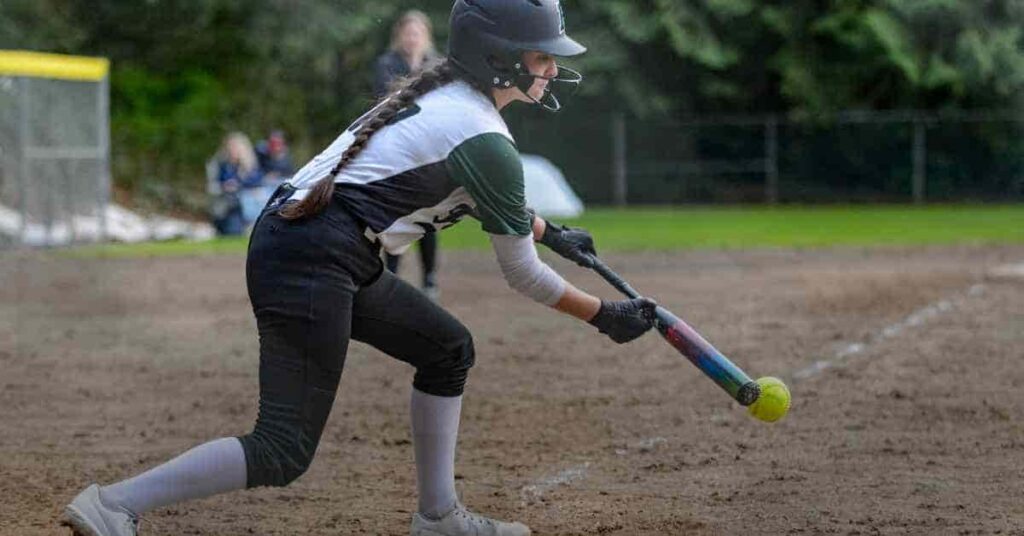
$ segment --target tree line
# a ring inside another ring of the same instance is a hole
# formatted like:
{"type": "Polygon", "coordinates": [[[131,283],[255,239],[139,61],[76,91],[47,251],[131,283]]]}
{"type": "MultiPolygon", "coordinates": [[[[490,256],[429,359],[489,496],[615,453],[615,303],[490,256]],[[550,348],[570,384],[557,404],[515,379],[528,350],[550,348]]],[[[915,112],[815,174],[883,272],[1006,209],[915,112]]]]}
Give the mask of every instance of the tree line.
{"type": "MultiPolygon", "coordinates": [[[[769,112],[807,114],[853,109],[958,109],[1014,107],[1024,85],[1024,2],[1003,0],[564,0],[568,30],[591,50],[573,63],[587,78],[567,117],[581,117],[595,111],[620,110],[638,118],[683,118],[708,114],[769,112]]],[[[200,191],[203,165],[228,130],[242,130],[256,137],[275,127],[290,133],[300,160],[319,149],[371,103],[370,73],[374,59],[387,47],[391,23],[406,9],[417,8],[429,13],[443,54],[451,1],[345,0],[4,0],[0,5],[0,48],[105,56],[112,60],[111,83],[115,181],[129,192],[156,183],[200,191]]]]}

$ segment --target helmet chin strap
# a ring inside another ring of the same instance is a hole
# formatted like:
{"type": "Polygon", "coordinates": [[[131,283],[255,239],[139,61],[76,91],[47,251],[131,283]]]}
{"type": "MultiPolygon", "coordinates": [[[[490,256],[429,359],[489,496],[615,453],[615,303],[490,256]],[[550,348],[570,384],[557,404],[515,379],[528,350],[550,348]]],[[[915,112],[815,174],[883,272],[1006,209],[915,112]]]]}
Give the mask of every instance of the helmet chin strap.
{"type": "Polygon", "coordinates": [[[575,70],[564,67],[558,67],[558,75],[551,77],[531,74],[521,63],[516,63],[515,87],[521,91],[533,104],[551,112],[557,112],[561,110],[562,104],[551,89],[553,83],[565,84],[570,87],[569,94],[574,93],[582,81],[582,75],[575,70]],[[540,99],[534,98],[529,92],[537,78],[549,81],[540,99]]]}

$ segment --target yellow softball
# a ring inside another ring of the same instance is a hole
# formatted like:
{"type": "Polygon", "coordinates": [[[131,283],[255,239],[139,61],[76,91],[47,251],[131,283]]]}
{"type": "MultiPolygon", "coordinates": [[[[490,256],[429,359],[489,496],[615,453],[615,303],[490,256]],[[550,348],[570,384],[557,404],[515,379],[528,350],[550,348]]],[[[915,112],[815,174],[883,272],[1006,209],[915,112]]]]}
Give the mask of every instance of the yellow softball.
{"type": "Polygon", "coordinates": [[[757,419],[767,422],[775,422],[783,418],[790,408],[791,396],[787,387],[780,379],[773,377],[763,377],[756,380],[760,388],[760,394],[756,401],[748,407],[749,413],[757,419]]]}

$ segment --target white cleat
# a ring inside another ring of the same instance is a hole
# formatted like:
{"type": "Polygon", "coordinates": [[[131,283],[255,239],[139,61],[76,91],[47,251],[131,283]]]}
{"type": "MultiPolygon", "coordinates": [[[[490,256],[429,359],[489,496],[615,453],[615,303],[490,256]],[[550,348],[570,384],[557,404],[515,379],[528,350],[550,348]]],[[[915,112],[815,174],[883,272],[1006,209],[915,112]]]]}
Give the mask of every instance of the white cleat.
{"type": "Polygon", "coordinates": [[[70,527],[76,536],[137,536],[138,532],[139,522],[137,518],[126,511],[109,507],[101,502],[98,485],[93,484],[80,493],[72,502],[65,507],[62,524],[70,527]]]}
{"type": "Polygon", "coordinates": [[[456,508],[438,520],[431,520],[418,513],[413,515],[411,529],[411,536],[528,536],[532,533],[527,526],[517,522],[512,523],[495,520],[470,512],[461,504],[457,504],[456,508]]]}

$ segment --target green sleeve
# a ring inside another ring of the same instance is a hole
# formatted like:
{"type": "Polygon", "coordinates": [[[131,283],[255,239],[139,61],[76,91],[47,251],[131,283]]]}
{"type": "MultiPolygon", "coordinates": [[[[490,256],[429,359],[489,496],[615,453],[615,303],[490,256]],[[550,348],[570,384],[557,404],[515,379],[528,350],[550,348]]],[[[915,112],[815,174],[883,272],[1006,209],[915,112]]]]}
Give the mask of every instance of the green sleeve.
{"type": "Polygon", "coordinates": [[[447,158],[446,165],[450,178],[467,191],[476,203],[476,215],[481,222],[483,230],[493,234],[526,236],[532,233],[531,217],[526,208],[522,162],[517,149],[509,139],[497,133],[485,133],[466,140],[454,149],[447,158]]]}

